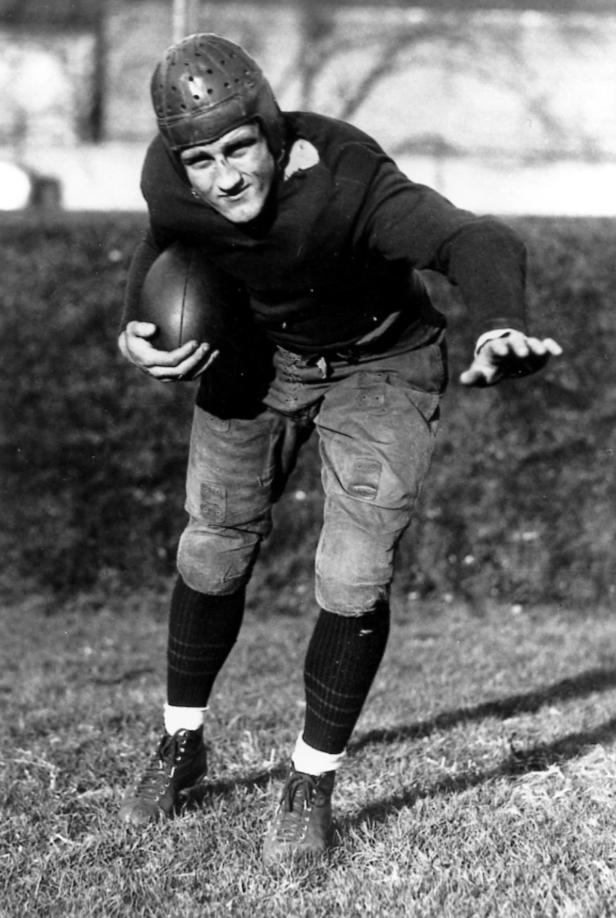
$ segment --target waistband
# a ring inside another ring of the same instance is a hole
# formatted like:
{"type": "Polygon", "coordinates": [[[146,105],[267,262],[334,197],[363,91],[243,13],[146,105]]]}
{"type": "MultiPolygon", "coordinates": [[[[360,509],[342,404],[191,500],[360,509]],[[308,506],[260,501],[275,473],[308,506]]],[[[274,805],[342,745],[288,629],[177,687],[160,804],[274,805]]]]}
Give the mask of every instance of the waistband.
{"type": "Polygon", "coordinates": [[[386,327],[378,329],[367,338],[362,339],[350,345],[339,348],[299,353],[277,345],[278,350],[290,355],[299,363],[309,366],[317,365],[324,361],[329,362],[342,361],[350,363],[360,362],[362,358],[390,352],[400,353],[428,346],[439,341],[444,335],[446,328],[446,320],[442,316],[442,322],[434,325],[427,325],[420,321],[410,319],[407,313],[400,313],[386,327]]]}

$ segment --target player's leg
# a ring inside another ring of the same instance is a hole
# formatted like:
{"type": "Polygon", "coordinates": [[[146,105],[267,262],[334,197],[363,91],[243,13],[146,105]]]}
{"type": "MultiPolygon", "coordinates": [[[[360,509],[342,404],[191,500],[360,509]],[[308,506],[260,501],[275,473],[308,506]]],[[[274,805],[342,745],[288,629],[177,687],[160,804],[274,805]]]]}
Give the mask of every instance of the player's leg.
{"type": "Polygon", "coordinates": [[[271,507],[292,467],[296,450],[305,435],[291,421],[269,410],[251,420],[221,420],[197,408],[193,424],[187,479],[187,510],[191,518],[180,540],[178,555],[179,576],[171,600],[168,643],[167,698],[164,713],[165,730],[157,751],[135,786],[127,792],[120,813],[125,821],[138,825],[172,813],[180,793],[201,778],[206,770],[206,755],[203,737],[203,717],[214,682],[237,639],[243,616],[245,591],[261,542],[271,530],[271,507]]]}
{"type": "Polygon", "coordinates": [[[358,372],[327,394],[317,419],[322,454],[325,497],[324,523],[317,553],[317,596],[321,609],[305,660],[306,715],[303,732],[298,739],[282,801],[267,837],[264,852],[266,862],[273,863],[285,857],[309,855],[325,851],[332,838],[331,798],[335,776],[385,651],[389,629],[389,596],[396,545],[407,526],[433,451],[439,396],[412,390],[395,374],[358,372]]]}

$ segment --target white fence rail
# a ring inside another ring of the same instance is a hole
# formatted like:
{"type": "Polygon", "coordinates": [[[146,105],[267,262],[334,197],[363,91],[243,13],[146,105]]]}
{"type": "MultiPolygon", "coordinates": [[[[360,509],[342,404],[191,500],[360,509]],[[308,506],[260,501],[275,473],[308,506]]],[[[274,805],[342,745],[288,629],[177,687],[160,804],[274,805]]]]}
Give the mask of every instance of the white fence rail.
{"type": "MultiPolygon", "coordinates": [[[[290,7],[264,3],[213,3],[193,1],[198,29],[219,32],[242,43],[264,65],[283,108],[308,108],[349,120],[373,134],[411,177],[435,186],[458,203],[481,212],[616,215],[616,15],[525,13],[489,10],[462,13],[424,8],[347,7],[309,15],[301,4],[290,7]]],[[[72,36],[37,42],[35,35],[0,34],[0,136],[5,154],[60,177],[66,207],[139,209],[138,175],[142,153],[155,128],[148,98],[149,76],[161,52],[171,41],[177,4],[164,0],[132,4],[113,0],[106,28],[105,145],[93,146],[79,141],[93,79],[91,35],[72,36]]]]}

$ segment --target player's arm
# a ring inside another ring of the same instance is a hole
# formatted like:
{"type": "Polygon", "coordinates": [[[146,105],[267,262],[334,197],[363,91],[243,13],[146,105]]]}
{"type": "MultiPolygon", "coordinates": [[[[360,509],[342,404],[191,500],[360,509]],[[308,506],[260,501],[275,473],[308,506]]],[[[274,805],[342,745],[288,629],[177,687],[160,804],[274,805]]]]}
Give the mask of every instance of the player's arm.
{"type": "Polygon", "coordinates": [[[551,338],[541,338],[526,334],[525,286],[526,282],[526,248],[517,234],[500,221],[489,218],[476,218],[453,235],[441,251],[440,257],[446,266],[449,278],[461,289],[463,298],[470,308],[479,327],[491,329],[479,336],[470,365],[459,377],[463,385],[475,387],[492,386],[506,379],[517,379],[537,372],[545,366],[551,357],[562,355],[562,348],[551,338]],[[496,316],[508,316],[511,321],[499,321],[496,316]]]}
{"type": "Polygon", "coordinates": [[[137,320],[140,295],[147,273],[163,249],[155,242],[152,230],[148,231],[135,250],[129,271],[123,313],[120,326],[118,345],[123,356],[141,370],[159,381],[168,382],[179,381],[186,378],[195,379],[206,371],[219,352],[211,351],[209,345],[191,340],[175,350],[167,351],[157,349],[151,341],[157,330],[154,324],[137,320]]]}
{"type": "Polygon", "coordinates": [[[372,184],[364,232],[371,244],[389,259],[405,259],[416,268],[438,271],[459,289],[478,339],[474,355],[467,370],[461,375],[461,383],[470,386],[489,386],[508,378],[517,378],[540,370],[551,357],[562,353],[560,346],[550,338],[542,339],[526,335],[526,248],[520,236],[502,221],[491,217],[478,217],[472,213],[458,208],[432,189],[413,183],[389,164],[382,167],[372,184]]]}

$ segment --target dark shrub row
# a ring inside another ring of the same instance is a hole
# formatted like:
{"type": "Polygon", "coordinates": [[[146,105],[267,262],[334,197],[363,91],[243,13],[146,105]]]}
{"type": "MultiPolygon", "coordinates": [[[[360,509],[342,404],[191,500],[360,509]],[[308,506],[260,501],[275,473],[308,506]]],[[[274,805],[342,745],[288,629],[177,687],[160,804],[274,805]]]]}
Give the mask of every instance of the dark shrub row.
{"type": "MultiPolygon", "coordinates": [[[[116,333],[128,263],[143,223],[139,216],[79,216],[37,222],[13,217],[0,224],[4,267],[0,281],[0,381],[3,586],[21,590],[28,586],[65,591],[100,586],[117,589],[151,583],[172,573],[176,542],[183,523],[183,476],[193,388],[157,385],[123,363],[116,350],[116,333]]],[[[451,288],[430,276],[436,299],[449,316],[452,383],[445,399],[436,457],[413,524],[402,545],[397,584],[405,591],[450,593],[469,597],[506,596],[518,602],[542,600],[601,601],[610,596],[616,583],[613,546],[616,535],[614,477],[616,372],[612,355],[616,320],[613,305],[616,270],[616,221],[526,219],[515,221],[531,248],[530,313],[533,332],[554,335],[566,349],[565,357],[540,376],[488,390],[466,391],[456,383],[472,348],[467,317],[451,288]]],[[[265,582],[277,588],[292,580],[309,585],[321,510],[316,445],[311,443],[278,512],[279,528],[263,556],[265,582]]]]}

